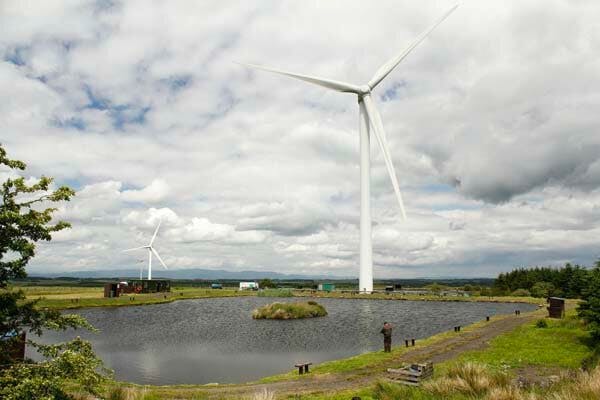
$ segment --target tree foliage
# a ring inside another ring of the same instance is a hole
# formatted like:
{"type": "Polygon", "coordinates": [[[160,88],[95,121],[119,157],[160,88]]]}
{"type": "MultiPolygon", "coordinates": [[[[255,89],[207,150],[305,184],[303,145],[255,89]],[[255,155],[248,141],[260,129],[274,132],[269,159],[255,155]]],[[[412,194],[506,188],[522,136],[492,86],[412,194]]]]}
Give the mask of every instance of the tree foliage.
{"type": "Polygon", "coordinates": [[[598,261],[594,269],[590,272],[588,286],[583,292],[582,299],[583,301],[579,304],[578,311],[579,315],[587,324],[593,339],[598,343],[600,343],[600,261],[598,261]]]}
{"type": "Polygon", "coordinates": [[[5,180],[1,188],[2,201],[0,208],[0,399],[59,399],[68,398],[63,386],[66,380],[74,380],[84,389],[93,393],[106,377],[106,370],[101,369],[102,363],[94,354],[89,343],[79,339],[54,345],[41,345],[29,340],[28,345],[35,347],[45,360],[38,363],[27,360],[14,359],[11,350],[21,340],[20,335],[26,332],[39,336],[46,329],[61,330],[80,327],[93,329],[82,317],[75,315],[64,315],[55,310],[39,309],[35,301],[27,300],[23,291],[11,289],[8,284],[11,279],[26,277],[25,267],[34,256],[37,242],[52,240],[52,233],[71,227],[64,221],[53,222],[52,217],[57,208],[46,205],[62,201],[68,201],[74,194],[73,190],[64,186],[51,190],[53,179],[43,176],[32,184],[17,174],[26,168],[25,162],[9,159],[4,148],[0,144],[0,168],[9,170],[12,177],[5,180]]]}
{"type": "Polygon", "coordinates": [[[513,292],[519,289],[529,290],[534,297],[563,296],[569,298],[579,298],[587,286],[587,282],[589,275],[589,270],[581,266],[568,264],[561,268],[538,267],[532,268],[520,268],[507,273],[501,273],[495,281],[493,289],[494,293],[499,295],[513,292]]]}

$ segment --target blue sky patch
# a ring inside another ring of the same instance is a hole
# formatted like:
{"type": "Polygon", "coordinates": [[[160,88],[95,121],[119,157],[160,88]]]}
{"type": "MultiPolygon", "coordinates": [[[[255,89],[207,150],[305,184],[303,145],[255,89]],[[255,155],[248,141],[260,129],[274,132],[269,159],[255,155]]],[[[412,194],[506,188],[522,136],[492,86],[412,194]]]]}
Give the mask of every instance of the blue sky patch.
{"type": "Polygon", "coordinates": [[[380,100],[384,102],[391,101],[397,99],[400,95],[400,93],[401,89],[406,87],[407,85],[406,81],[401,80],[403,81],[397,82],[395,82],[390,88],[386,89],[384,93],[380,96],[380,100]]]}

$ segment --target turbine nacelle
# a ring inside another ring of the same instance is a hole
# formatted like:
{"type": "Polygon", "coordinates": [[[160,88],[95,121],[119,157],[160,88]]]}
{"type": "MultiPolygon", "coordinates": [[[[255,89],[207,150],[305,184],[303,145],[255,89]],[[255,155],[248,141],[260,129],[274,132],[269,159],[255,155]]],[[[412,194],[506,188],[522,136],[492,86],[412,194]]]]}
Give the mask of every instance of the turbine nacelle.
{"type": "Polygon", "coordinates": [[[357,93],[359,97],[359,99],[363,96],[371,93],[371,87],[367,84],[359,86],[359,92],[357,93]]]}

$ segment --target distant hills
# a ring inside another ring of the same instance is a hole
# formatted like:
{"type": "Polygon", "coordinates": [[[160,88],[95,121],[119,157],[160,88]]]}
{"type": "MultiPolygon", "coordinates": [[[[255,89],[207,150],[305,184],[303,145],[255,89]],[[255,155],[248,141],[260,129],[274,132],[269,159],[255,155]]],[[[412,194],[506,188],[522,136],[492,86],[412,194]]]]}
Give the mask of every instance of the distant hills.
{"type": "MultiPolygon", "coordinates": [[[[219,270],[197,269],[163,270],[157,269],[152,271],[153,278],[188,279],[202,279],[206,280],[229,279],[233,280],[238,279],[248,280],[268,278],[282,280],[305,279],[316,279],[320,280],[331,279],[339,280],[356,279],[351,277],[334,277],[322,275],[310,275],[286,274],[270,271],[235,271],[219,270]]],[[[59,278],[57,277],[74,278],[139,278],[139,270],[131,269],[117,269],[113,270],[102,270],[78,271],[50,273],[29,272],[30,277],[59,278]]],[[[143,274],[146,279],[147,270],[144,267],[143,274]]]]}

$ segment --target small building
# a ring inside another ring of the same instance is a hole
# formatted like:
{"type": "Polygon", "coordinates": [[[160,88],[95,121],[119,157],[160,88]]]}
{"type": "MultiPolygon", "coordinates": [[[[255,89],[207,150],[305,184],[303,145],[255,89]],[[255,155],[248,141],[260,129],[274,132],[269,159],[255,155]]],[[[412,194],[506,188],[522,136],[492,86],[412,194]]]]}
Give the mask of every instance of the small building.
{"type": "Polygon", "coordinates": [[[240,282],[239,285],[239,290],[258,290],[259,288],[259,284],[256,282],[240,282]]]}
{"type": "Polygon", "coordinates": [[[385,289],[386,292],[394,292],[394,286],[386,286],[385,289]]]}
{"type": "Polygon", "coordinates": [[[222,284],[218,283],[212,283],[211,285],[211,289],[223,289],[223,288],[222,284]]]}
{"type": "Polygon", "coordinates": [[[320,283],[318,286],[318,290],[321,291],[331,292],[331,291],[335,290],[335,285],[331,283],[320,283]]]}
{"type": "Polygon", "coordinates": [[[129,293],[148,293],[169,292],[171,291],[170,284],[170,280],[156,280],[130,280],[127,287],[126,292],[129,293]]]}
{"type": "Polygon", "coordinates": [[[563,318],[565,314],[565,299],[556,297],[549,297],[546,301],[550,304],[547,308],[550,318],[563,318]]]}
{"type": "Polygon", "coordinates": [[[104,297],[106,298],[110,298],[119,297],[121,293],[121,287],[120,283],[112,282],[114,283],[106,283],[104,286],[104,297]]]}

